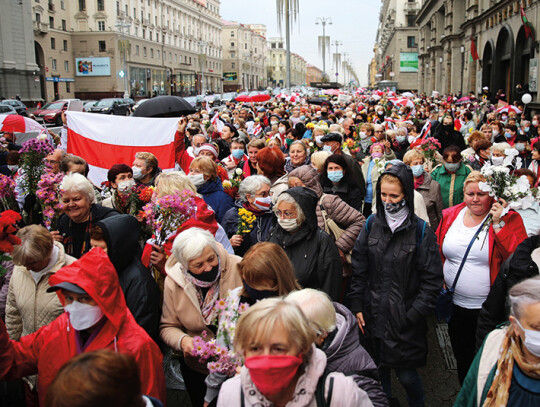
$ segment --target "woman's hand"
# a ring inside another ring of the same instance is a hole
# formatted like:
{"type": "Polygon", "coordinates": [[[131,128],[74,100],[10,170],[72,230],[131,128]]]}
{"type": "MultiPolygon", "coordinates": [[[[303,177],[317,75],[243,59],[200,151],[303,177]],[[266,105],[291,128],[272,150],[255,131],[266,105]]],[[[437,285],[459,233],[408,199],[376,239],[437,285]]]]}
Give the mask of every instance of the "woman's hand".
{"type": "Polygon", "coordinates": [[[185,117],[181,117],[179,121],[178,122],[178,126],[177,128],[179,133],[184,133],[187,123],[187,121],[185,117]]]}
{"type": "Polygon", "coordinates": [[[365,324],[364,317],[363,319],[363,314],[362,312],[358,312],[356,315],[357,320],[360,328],[362,332],[362,334],[365,334],[365,329],[364,331],[365,324]]]}
{"type": "Polygon", "coordinates": [[[230,239],[231,246],[234,247],[240,247],[244,240],[244,237],[241,235],[233,235],[230,239]]]}
{"type": "Polygon", "coordinates": [[[187,335],[182,338],[180,346],[181,346],[181,349],[185,356],[186,355],[190,355],[194,348],[193,339],[193,338],[188,335],[187,335]]]}
{"type": "Polygon", "coordinates": [[[229,159],[229,160],[225,162],[225,165],[227,170],[231,170],[235,168],[236,166],[235,162],[233,160],[229,159]]]}
{"type": "Polygon", "coordinates": [[[508,204],[505,200],[501,199],[500,200],[500,201],[493,204],[490,211],[490,215],[492,216],[492,221],[494,225],[498,225],[501,221],[502,213],[504,209],[508,204]]]}
{"type": "Polygon", "coordinates": [[[386,152],[390,153],[391,151],[391,145],[389,140],[384,140],[382,143],[385,147],[386,152]]]}
{"type": "Polygon", "coordinates": [[[154,244],[152,244],[153,249],[150,256],[150,263],[160,270],[164,269],[167,258],[164,252],[164,249],[158,245],[154,244]]]}
{"type": "Polygon", "coordinates": [[[53,240],[58,242],[63,243],[63,236],[61,235],[59,231],[52,231],[50,232],[53,238],[53,240]]]}

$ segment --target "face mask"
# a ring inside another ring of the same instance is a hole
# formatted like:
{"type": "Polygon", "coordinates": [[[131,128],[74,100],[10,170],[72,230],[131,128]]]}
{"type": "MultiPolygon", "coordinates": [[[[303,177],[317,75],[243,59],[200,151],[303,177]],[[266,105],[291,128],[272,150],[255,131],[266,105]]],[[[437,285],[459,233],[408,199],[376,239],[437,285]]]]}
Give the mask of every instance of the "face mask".
{"type": "Polygon", "coordinates": [[[263,395],[271,396],[277,394],[285,389],[291,382],[294,378],[299,368],[303,361],[301,356],[285,355],[261,355],[249,357],[245,359],[245,365],[249,370],[250,377],[257,388],[263,395]]]}
{"type": "Polygon", "coordinates": [[[202,117],[204,120],[208,120],[209,119],[209,115],[205,114],[203,114],[202,117]]]}
{"type": "Polygon", "coordinates": [[[261,210],[265,211],[269,209],[271,205],[272,201],[272,197],[256,197],[253,203],[253,206],[261,210]]]}
{"type": "Polygon", "coordinates": [[[327,174],[328,179],[332,182],[340,182],[343,177],[343,172],[342,170],[338,170],[336,171],[329,171],[327,174]]]}
{"type": "Polygon", "coordinates": [[[384,111],[378,111],[377,114],[380,115],[384,115],[384,111]]]}
{"type": "Polygon", "coordinates": [[[323,136],[316,136],[315,139],[317,144],[320,144],[318,145],[322,144],[322,140],[323,136]]]}
{"type": "Polygon", "coordinates": [[[504,157],[497,157],[492,155],[491,158],[492,163],[493,161],[493,165],[497,166],[499,165],[503,165],[504,159],[504,157]]]}
{"type": "Polygon", "coordinates": [[[284,219],[278,218],[278,222],[281,227],[286,231],[288,232],[292,232],[296,230],[299,226],[296,219],[284,219]]]}
{"type": "Polygon", "coordinates": [[[199,155],[200,151],[200,147],[194,147],[193,150],[194,155],[197,157],[199,155]]]}
{"type": "Polygon", "coordinates": [[[422,164],[420,164],[418,165],[412,166],[411,169],[414,177],[419,177],[423,174],[424,170],[424,168],[422,164]]]}
{"type": "Polygon", "coordinates": [[[528,131],[529,133],[530,127],[525,127],[524,126],[523,131],[527,133],[528,131]]]}
{"type": "Polygon", "coordinates": [[[414,136],[408,136],[408,140],[409,144],[411,144],[416,140],[414,136]]]}
{"type": "Polygon", "coordinates": [[[383,202],[385,212],[392,214],[398,213],[400,209],[406,205],[406,203],[405,199],[404,199],[397,203],[389,203],[383,202]]]}
{"type": "Polygon", "coordinates": [[[493,130],[492,133],[494,137],[498,136],[499,133],[498,130],[493,130]]]}
{"type": "Polygon", "coordinates": [[[134,186],[135,186],[135,181],[133,180],[128,180],[126,181],[122,181],[118,183],[118,191],[123,193],[130,192],[132,191],[134,186]]]}
{"type": "Polygon", "coordinates": [[[444,130],[448,132],[449,131],[450,131],[454,130],[454,126],[453,124],[449,124],[447,125],[443,125],[444,130]]]}
{"type": "Polygon", "coordinates": [[[525,151],[525,144],[515,144],[515,146],[514,146],[517,151],[521,152],[525,151]]]}
{"type": "Polygon", "coordinates": [[[136,167],[134,166],[132,167],[133,175],[134,179],[138,180],[144,177],[144,176],[140,167],[136,167]]]}
{"type": "Polygon", "coordinates": [[[361,139],[365,139],[367,138],[367,134],[364,132],[360,132],[360,137],[361,139]]]}
{"type": "Polygon", "coordinates": [[[501,119],[503,121],[505,121],[509,118],[506,116],[502,116],[501,119]]]}
{"type": "Polygon", "coordinates": [[[18,165],[7,165],[8,169],[12,172],[16,172],[18,169],[18,165]]]}
{"type": "Polygon", "coordinates": [[[194,174],[192,175],[188,175],[188,177],[194,185],[196,187],[200,186],[205,183],[204,176],[203,174],[194,174]]]}
{"type": "Polygon", "coordinates": [[[303,121],[307,118],[305,116],[301,116],[299,117],[300,121],[303,121]]]}
{"type": "Polygon", "coordinates": [[[323,151],[328,151],[326,152],[332,153],[333,151],[332,152],[332,147],[329,145],[324,145],[323,147],[323,151]]]}
{"type": "Polygon", "coordinates": [[[538,121],[537,120],[533,120],[532,123],[533,126],[538,126],[538,121]]]}
{"type": "Polygon", "coordinates": [[[524,328],[516,317],[516,321],[525,334],[525,338],[524,343],[525,347],[535,356],[540,357],[540,332],[535,330],[530,330],[524,328]]]}
{"type": "Polygon", "coordinates": [[[407,137],[405,136],[396,136],[396,141],[401,144],[404,143],[405,143],[407,137]]]}
{"type": "Polygon", "coordinates": [[[377,159],[382,157],[383,153],[379,152],[375,152],[371,154],[372,158],[377,159]]]}
{"type": "Polygon", "coordinates": [[[242,158],[244,154],[244,151],[241,149],[233,149],[231,152],[232,156],[236,159],[238,160],[242,158]]]}
{"type": "Polygon", "coordinates": [[[199,274],[195,274],[188,270],[188,273],[197,280],[204,282],[212,282],[216,280],[219,270],[219,262],[218,265],[214,266],[211,270],[207,272],[203,272],[199,274]]]}
{"type": "Polygon", "coordinates": [[[449,163],[445,162],[444,164],[447,171],[453,173],[457,171],[460,165],[460,163],[449,163]]]}
{"type": "Polygon", "coordinates": [[[95,325],[104,315],[102,309],[97,305],[93,306],[88,304],[84,304],[74,300],[71,304],[65,306],[64,309],[69,315],[69,319],[71,324],[73,328],[79,331],[87,329],[95,325]]]}
{"type": "Polygon", "coordinates": [[[250,286],[245,282],[243,282],[244,289],[252,300],[257,301],[267,298],[271,298],[276,296],[278,292],[271,290],[259,290],[255,289],[250,286]]]}
{"type": "Polygon", "coordinates": [[[280,128],[278,130],[280,134],[284,134],[286,132],[286,128],[282,127],[278,127],[280,128]]]}
{"type": "Polygon", "coordinates": [[[510,132],[506,132],[505,135],[506,138],[509,139],[513,137],[513,136],[510,132]]]}
{"type": "Polygon", "coordinates": [[[239,129],[239,124],[234,124],[234,127],[237,129],[239,129]]]}
{"type": "Polygon", "coordinates": [[[273,121],[270,122],[272,126],[277,125],[278,125],[279,122],[273,121]]]}
{"type": "Polygon", "coordinates": [[[294,140],[292,139],[286,139],[285,141],[288,149],[289,148],[290,148],[291,145],[294,140]]]}

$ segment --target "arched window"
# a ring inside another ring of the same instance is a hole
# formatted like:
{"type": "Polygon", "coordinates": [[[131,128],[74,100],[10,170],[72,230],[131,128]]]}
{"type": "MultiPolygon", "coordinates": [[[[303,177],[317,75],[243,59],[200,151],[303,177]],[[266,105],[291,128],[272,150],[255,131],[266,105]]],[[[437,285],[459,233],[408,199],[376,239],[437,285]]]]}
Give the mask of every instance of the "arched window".
{"type": "Polygon", "coordinates": [[[523,86],[529,82],[529,73],[530,59],[534,57],[535,53],[534,49],[534,45],[532,37],[526,38],[524,26],[521,26],[517,36],[516,44],[515,67],[515,85],[520,84],[523,86]]]}
{"type": "Polygon", "coordinates": [[[510,103],[513,97],[513,90],[514,86],[513,81],[513,40],[513,36],[510,27],[505,25],[501,29],[498,36],[496,45],[495,58],[494,62],[496,67],[494,71],[495,87],[492,91],[495,92],[501,89],[506,96],[506,101],[510,103]]]}

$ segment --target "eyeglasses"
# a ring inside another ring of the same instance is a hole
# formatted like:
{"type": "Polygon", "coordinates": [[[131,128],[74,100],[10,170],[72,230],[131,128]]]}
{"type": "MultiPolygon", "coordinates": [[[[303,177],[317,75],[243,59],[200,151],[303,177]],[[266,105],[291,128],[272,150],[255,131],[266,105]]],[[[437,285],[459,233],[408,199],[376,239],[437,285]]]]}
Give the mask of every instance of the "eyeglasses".
{"type": "Polygon", "coordinates": [[[51,165],[56,164],[60,164],[60,161],[56,160],[46,160],[48,159],[44,160],[49,164],[51,165]]]}
{"type": "Polygon", "coordinates": [[[285,219],[291,219],[296,218],[297,215],[296,212],[291,211],[287,211],[281,212],[280,210],[276,210],[275,213],[277,217],[285,219]]]}

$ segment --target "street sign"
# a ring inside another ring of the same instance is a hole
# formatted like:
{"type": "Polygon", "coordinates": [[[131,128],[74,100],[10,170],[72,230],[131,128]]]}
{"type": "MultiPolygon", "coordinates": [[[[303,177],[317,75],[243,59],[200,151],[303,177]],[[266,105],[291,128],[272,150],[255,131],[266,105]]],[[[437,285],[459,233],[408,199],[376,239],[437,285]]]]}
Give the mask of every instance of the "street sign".
{"type": "Polygon", "coordinates": [[[122,70],[120,70],[118,74],[119,77],[123,78],[125,75],[124,71],[122,70]]]}

